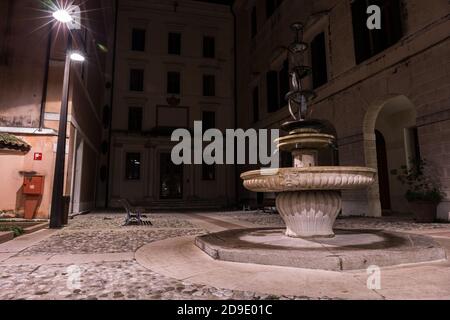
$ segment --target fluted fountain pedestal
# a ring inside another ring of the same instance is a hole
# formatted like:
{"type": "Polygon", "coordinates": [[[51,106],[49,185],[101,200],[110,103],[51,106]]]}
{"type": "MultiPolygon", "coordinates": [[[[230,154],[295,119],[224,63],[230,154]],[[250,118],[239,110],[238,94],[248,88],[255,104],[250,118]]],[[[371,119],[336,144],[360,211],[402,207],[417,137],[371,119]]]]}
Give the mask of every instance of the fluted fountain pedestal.
{"type": "Polygon", "coordinates": [[[341,209],[341,197],[338,191],[300,191],[296,192],[290,192],[280,193],[276,199],[276,203],[279,213],[286,224],[286,235],[292,237],[300,237],[304,238],[313,237],[330,237],[334,236],[333,227],[335,221],[338,214],[341,209]]]}

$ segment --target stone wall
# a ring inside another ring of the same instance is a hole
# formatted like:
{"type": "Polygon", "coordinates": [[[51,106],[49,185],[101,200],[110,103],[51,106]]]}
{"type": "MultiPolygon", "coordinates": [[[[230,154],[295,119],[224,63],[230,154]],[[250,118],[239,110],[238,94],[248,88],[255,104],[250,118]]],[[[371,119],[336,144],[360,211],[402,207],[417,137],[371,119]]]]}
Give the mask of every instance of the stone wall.
{"type": "MultiPolygon", "coordinates": [[[[272,33],[263,38],[257,35],[256,40],[262,42],[254,46],[264,48],[263,52],[248,50],[248,34],[238,34],[238,109],[243,111],[239,115],[239,125],[246,127],[269,127],[289,118],[286,108],[270,114],[265,111],[265,72],[271,69],[271,60],[267,53],[276,52],[276,48],[287,45],[293,39],[284,40],[289,33],[289,24],[295,21],[302,21],[306,24],[305,35],[306,42],[320,31],[326,34],[328,83],[317,89],[318,96],[311,106],[309,117],[329,120],[337,129],[340,165],[361,165],[377,167],[377,160],[374,132],[377,120],[384,107],[395,108],[395,99],[403,99],[413,106],[418,129],[421,155],[432,162],[437,167],[443,189],[447,194],[447,199],[439,206],[439,218],[449,221],[450,177],[449,161],[450,69],[449,8],[447,0],[438,0],[431,3],[417,0],[403,1],[402,15],[404,36],[398,43],[358,65],[355,61],[350,1],[313,1],[299,1],[285,0],[275,14],[279,16],[278,20],[259,18],[259,29],[272,33]],[[251,88],[258,84],[262,89],[260,110],[261,120],[253,124],[245,108],[251,104],[251,88]],[[249,61],[259,67],[258,72],[249,73],[248,69],[239,65],[249,61]],[[272,24],[272,32],[265,27],[272,24]],[[272,41],[266,39],[281,39],[272,41]]],[[[361,214],[375,216],[381,215],[378,187],[377,183],[367,191],[343,192],[344,214],[361,214]]],[[[237,12],[238,25],[249,24],[249,11],[252,6],[249,1],[237,1],[233,9],[237,12]]]]}

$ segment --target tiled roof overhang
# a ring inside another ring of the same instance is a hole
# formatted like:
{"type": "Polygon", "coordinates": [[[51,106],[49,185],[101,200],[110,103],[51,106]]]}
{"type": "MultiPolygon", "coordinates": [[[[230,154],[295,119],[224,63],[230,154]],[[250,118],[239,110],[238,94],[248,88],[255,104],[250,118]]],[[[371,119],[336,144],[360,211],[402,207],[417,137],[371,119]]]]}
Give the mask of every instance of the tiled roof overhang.
{"type": "Polygon", "coordinates": [[[28,152],[31,148],[31,146],[27,143],[19,138],[11,134],[7,133],[1,133],[0,131],[0,149],[12,150],[24,152],[28,152]]]}

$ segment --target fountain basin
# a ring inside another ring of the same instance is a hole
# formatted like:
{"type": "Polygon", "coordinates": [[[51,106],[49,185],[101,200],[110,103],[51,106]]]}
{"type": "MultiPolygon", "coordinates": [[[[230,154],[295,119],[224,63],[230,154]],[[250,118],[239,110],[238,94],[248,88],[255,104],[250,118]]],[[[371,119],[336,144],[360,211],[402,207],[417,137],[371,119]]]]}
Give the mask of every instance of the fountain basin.
{"type": "Polygon", "coordinates": [[[244,187],[251,191],[258,192],[277,192],[276,206],[286,225],[286,236],[298,238],[334,237],[333,227],[335,220],[341,209],[341,196],[338,190],[361,188],[371,185],[375,179],[376,169],[361,167],[295,167],[293,168],[267,169],[245,172],[240,176],[244,181],[244,187]]]}
{"type": "Polygon", "coordinates": [[[342,190],[368,187],[374,182],[376,171],[375,169],[363,167],[323,167],[290,168],[268,169],[264,169],[246,172],[240,175],[244,181],[243,183],[245,188],[254,192],[284,192],[295,191],[318,190],[342,190]]]}
{"type": "Polygon", "coordinates": [[[285,237],[283,228],[269,228],[241,229],[234,229],[203,235],[196,238],[195,243],[198,247],[214,259],[223,261],[281,266],[299,268],[327,270],[336,271],[363,270],[372,265],[382,267],[442,260],[446,259],[445,249],[428,236],[383,230],[337,229],[335,238],[327,238],[296,239],[285,237]]]}

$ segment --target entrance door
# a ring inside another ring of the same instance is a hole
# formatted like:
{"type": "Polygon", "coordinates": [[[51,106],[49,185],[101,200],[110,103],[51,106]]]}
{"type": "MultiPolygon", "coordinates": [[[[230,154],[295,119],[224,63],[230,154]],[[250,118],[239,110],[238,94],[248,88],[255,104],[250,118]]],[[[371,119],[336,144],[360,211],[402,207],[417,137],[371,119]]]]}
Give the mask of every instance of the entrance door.
{"type": "Polygon", "coordinates": [[[376,139],[377,165],[378,169],[379,190],[381,206],[382,210],[386,210],[387,211],[391,210],[390,190],[389,183],[389,174],[387,158],[386,147],[386,143],[384,137],[380,131],[376,130],[375,129],[376,139]]]}
{"type": "Polygon", "coordinates": [[[183,195],[183,165],[176,165],[171,161],[171,157],[170,153],[160,153],[160,199],[182,199],[183,195]]]}

